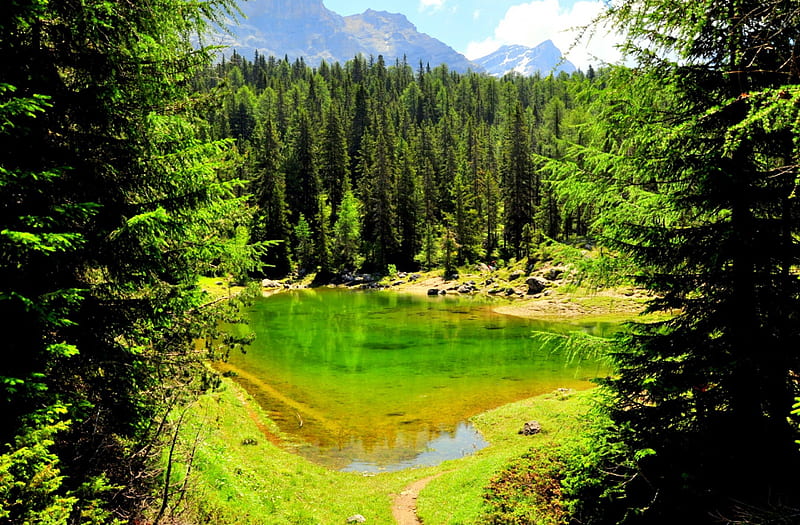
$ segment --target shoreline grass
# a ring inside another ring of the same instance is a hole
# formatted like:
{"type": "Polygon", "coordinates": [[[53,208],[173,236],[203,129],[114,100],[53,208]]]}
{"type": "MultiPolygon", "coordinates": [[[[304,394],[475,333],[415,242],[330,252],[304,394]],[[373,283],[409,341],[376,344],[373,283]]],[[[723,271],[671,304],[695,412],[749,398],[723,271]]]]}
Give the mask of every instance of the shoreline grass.
{"type": "Polygon", "coordinates": [[[546,447],[578,435],[590,404],[591,392],[556,392],[516,402],[475,416],[472,421],[492,445],[471,456],[445,462],[437,466],[368,475],[330,470],[291,452],[291,444],[256,402],[234,380],[223,378],[220,388],[201,397],[187,410],[181,431],[183,459],[175,462],[173,471],[184,473],[173,477],[172,487],[182,487],[189,464],[185,458],[194,456],[184,498],[172,517],[173,523],[211,523],[223,525],[288,524],[341,524],[355,514],[362,514],[369,523],[389,524],[394,522],[391,509],[392,499],[411,483],[427,476],[443,473],[422,492],[418,501],[418,514],[428,524],[477,523],[483,511],[481,495],[490,478],[507,463],[532,448],[546,447]],[[544,430],[537,436],[522,436],[517,434],[523,423],[533,419],[540,421],[544,430]]]}

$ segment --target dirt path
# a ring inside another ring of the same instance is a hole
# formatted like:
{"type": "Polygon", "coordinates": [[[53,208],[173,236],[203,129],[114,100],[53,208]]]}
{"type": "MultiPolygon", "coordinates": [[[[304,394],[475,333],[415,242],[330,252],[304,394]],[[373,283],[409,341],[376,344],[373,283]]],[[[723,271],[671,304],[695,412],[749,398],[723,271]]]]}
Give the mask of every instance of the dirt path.
{"type": "Polygon", "coordinates": [[[395,520],[398,525],[420,525],[421,522],[417,516],[416,509],[416,501],[420,493],[430,482],[447,472],[443,472],[419,480],[406,487],[400,494],[395,496],[392,506],[392,513],[395,520]]]}

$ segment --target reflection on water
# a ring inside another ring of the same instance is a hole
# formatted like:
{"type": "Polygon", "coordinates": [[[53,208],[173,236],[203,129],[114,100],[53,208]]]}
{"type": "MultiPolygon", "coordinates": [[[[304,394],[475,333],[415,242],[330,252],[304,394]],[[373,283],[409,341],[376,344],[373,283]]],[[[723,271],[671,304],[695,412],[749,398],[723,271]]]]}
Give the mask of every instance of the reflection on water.
{"type": "Polygon", "coordinates": [[[372,473],[381,472],[390,472],[414,467],[435,466],[447,460],[459,458],[473,453],[489,445],[480,434],[471,424],[465,422],[458,423],[454,432],[443,431],[434,439],[427,441],[426,449],[410,459],[391,464],[378,465],[378,463],[360,460],[355,460],[341,470],[345,471],[368,472],[372,473]]]}
{"type": "Polygon", "coordinates": [[[564,332],[582,330],[601,335],[614,327],[546,323],[495,314],[485,302],[466,297],[421,297],[391,293],[324,289],[286,292],[259,300],[251,310],[251,326],[258,338],[245,354],[232,355],[230,362],[219,367],[237,372],[236,380],[250,392],[282,430],[295,436],[301,443],[300,454],[335,469],[379,471],[431,464],[463,456],[486,445],[466,420],[473,415],[507,403],[564,387],[576,389],[591,387],[590,379],[605,374],[598,362],[570,359],[530,337],[533,331],[564,332]]]}

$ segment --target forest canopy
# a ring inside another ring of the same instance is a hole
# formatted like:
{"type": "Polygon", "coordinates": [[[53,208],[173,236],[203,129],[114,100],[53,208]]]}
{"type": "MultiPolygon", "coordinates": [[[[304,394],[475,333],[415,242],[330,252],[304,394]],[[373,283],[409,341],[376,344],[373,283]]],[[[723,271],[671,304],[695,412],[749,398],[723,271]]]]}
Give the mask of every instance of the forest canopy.
{"type": "Polygon", "coordinates": [[[592,69],[588,74],[523,77],[515,74],[499,79],[476,73],[461,74],[420,63],[416,69],[402,61],[387,66],[381,57],[356,57],[344,65],[323,63],[314,69],[299,59],[293,62],[257,55],[251,60],[234,54],[197,78],[201,91],[223,93],[223,104],[209,116],[212,138],[233,137],[249,161],[245,169],[257,215],[251,232],[256,239],[282,239],[283,246],[266,254],[272,276],[284,276],[291,268],[329,273],[362,268],[383,272],[390,263],[403,270],[443,265],[445,240],[451,239],[455,265],[528,256],[534,246],[546,239],[565,240],[588,234],[593,218],[592,205],[569,206],[556,194],[552,179],[542,171],[543,158],[559,158],[568,142],[587,143],[590,137],[590,101],[601,85],[592,69]]]}
{"type": "Polygon", "coordinates": [[[235,321],[238,301],[214,301],[199,286],[201,276],[225,276],[244,284],[253,279],[317,274],[323,283],[344,272],[458,268],[475,262],[534,262],[539,245],[555,242],[602,247],[651,298],[647,311],[664,313],[660,321],[634,323],[616,339],[610,356],[615,368],[599,389],[603,427],[587,437],[583,452],[566,459],[559,479],[575,523],[794,523],[800,508],[797,400],[800,369],[800,169],[800,8],[796,0],[716,1],[619,0],[597,20],[626,35],[626,64],[561,75],[493,77],[359,55],[343,65],[234,54],[220,60],[201,40],[211,22],[237,13],[234,1],[11,0],[0,24],[0,55],[8,65],[0,77],[0,311],[7,333],[0,373],[0,523],[131,523],[148,511],[158,523],[172,495],[162,459],[174,442],[185,405],[220,380],[205,367],[201,341],[242,344],[219,334],[220,321],[235,321]]]}

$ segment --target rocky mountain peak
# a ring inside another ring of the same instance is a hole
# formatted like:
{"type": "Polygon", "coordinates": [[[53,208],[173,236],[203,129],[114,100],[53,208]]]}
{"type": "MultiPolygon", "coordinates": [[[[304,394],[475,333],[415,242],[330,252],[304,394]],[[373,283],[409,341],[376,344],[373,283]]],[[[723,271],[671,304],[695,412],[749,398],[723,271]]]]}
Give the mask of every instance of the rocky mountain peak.
{"type": "Polygon", "coordinates": [[[571,73],[576,70],[575,66],[567,60],[563,59],[561,52],[550,39],[534,47],[529,47],[521,45],[504,45],[496,51],[475,61],[485,69],[491,75],[500,77],[508,73],[513,72],[526,76],[538,73],[546,75],[552,72],[562,72],[571,73]]]}
{"type": "Polygon", "coordinates": [[[390,13],[386,11],[378,11],[371,9],[367,9],[365,12],[359,15],[352,15],[375,25],[391,25],[398,29],[408,29],[416,31],[416,27],[409,21],[405,15],[397,13],[390,13]]]}
{"type": "Polygon", "coordinates": [[[576,69],[570,62],[561,60],[561,53],[552,41],[548,40],[533,48],[518,45],[504,46],[492,54],[472,62],[446,44],[418,30],[403,14],[367,9],[364,13],[344,17],[326,8],[321,0],[250,0],[240,5],[247,18],[237,25],[231,27],[231,35],[219,35],[217,40],[249,58],[256,51],[263,55],[288,56],[291,60],[302,57],[308,65],[317,65],[321,60],[344,63],[359,54],[376,57],[381,54],[387,63],[404,58],[411,64],[424,63],[435,67],[443,63],[456,72],[485,71],[493,75],[502,76],[511,71],[524,75],[562,71],[570,73],[576,69]]]}

